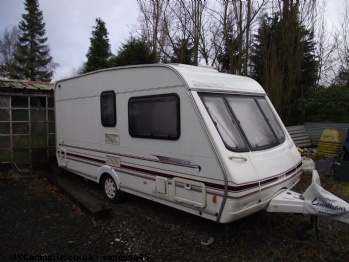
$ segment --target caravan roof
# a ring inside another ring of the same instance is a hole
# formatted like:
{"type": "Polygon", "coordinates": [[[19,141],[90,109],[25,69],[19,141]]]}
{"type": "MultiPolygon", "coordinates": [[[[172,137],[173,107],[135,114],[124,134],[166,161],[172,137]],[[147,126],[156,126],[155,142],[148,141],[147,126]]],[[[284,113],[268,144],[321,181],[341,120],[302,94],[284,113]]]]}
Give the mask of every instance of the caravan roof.
{"type": "Polygon", "coordinates": [[[168,64],[167,66],[172,68],[176,71],[183,77],[187,84],[190,89],[194,91],[229,91],[249,93],[256,93],[265,94],[264,90],[256,81],[252,79],[247,77],[234,75],[230,74],[221,73],[216,70],[212,68],[201,66],[200,67],[181,64],[168,64]]]}
{"type": "MultiPolygon", "coordinates": [[[[195,91],[224,92],[228,91],[228,92],[260,94],[265,94],[265,92],[261,86],[254,80],[247,77],[228,74],[218,72],[217,70],[211,67],[186,65],[182,64],[148,64],[144,65],[137,65],[104,69],[97,71],[88,73],[84,75],[94,74],[100,72],[106,72],[123,70],[128,69],[138,69],[163,68],[161,69],[167,68],[175,72],[179,76],[189,89],[195,91]]],[[[154,74],[158,79],[165,75],[154,72],[154,74]]],[[[155,81],[154,77],[152,76],[147,80],[155,81]]],[[[68,79],[61,79],[57,83],[63,81],[68,79]]],[[[79,76],[74,77],[75,78],[79,78],[79,76]]]]}

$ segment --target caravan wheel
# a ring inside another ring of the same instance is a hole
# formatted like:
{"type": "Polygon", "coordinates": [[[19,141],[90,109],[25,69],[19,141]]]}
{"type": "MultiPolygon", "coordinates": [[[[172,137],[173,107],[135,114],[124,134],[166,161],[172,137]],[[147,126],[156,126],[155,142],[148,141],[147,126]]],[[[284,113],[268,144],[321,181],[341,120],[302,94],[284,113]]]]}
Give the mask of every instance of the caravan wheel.
{"type": "Polygon", "coordinates": [[[122,192],[119,190],[118,189],[116,184],[114,180],[111,176],[106,174],[103,178],[102,183],[103,190],[104,194],[109,201],[116,203],[120,202],[122,199],[122,192]]]}

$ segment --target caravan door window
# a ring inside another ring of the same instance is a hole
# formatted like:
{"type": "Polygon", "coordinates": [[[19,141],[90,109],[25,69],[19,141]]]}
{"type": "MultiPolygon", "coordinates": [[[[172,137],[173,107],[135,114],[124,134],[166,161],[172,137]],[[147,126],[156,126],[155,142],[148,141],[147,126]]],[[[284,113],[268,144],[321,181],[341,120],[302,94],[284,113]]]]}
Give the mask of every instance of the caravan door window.
{"type": "Polygon", "coordinates": [[[201,93],[200,96],[219,132],[227,148],[233,151],[255,151],[270,148],[283,143],[285,139],[284,133],[275,115],[268,104],[265,97],[259,96],[229,95],[224,94],[218,95],[201,93]]]}
{"type": "Polygon", "coordinates": [[[129,134],[134,137],[158,139],[173,140],[177,140],[180,136],[180,104],[178,95],[174,94],[164,94],[166,95],[161,95],[137,97],[130,98],[128,105],[129,134]]]}
{"type": "Polygon", "coordinates": [[[101,110],[101,122],[103,126],[108,127],[114,127],[116,124],[116,103],[115,92],[113,91],[103,91],[100,98],[101,110]]]}

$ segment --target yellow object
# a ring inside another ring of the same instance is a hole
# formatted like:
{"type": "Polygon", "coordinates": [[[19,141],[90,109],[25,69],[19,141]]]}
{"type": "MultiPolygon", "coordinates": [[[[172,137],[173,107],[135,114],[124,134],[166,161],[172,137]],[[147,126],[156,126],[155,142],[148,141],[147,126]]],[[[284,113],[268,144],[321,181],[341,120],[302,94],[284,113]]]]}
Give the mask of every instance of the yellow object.
{"type": "Polygon", "coordinates": [[[302,153],[305,151],[299,147],[297,147],[297,150],[302,153]]]}
{"type": "Polygon", "coordinates": [[[340,129],[330,129],[330,128],[324,130],[320,139],[321,142],[331,142],[343,144],[345,137],[345,131],[340,129]]]}
{"type": "Polygon", "coordinates": [[[322,155],[326,157],[330,157],[338,155],[341,151],[343,147],[343,143],[345,138],[345,131],[340,129],[325,129],[322,134],[317,146],[318,148],[318,155],[322,155]]]}

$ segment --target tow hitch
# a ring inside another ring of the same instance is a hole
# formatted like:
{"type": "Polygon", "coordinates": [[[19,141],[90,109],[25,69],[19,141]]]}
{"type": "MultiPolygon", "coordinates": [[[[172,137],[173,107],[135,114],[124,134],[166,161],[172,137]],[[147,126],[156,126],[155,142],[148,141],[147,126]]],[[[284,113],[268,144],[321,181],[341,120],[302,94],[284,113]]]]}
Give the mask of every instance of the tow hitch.
{"type": "Polygon", "coordinates": [[[319,176],[317,171],[313,169],[312,179],[312,183],[302,195],[298,193],[290,190],[286,190],[274,197],[270,202],[267,208],[267,212],[295,213],[297,214],[310,215],[310,222],[303,222],[299,224],[296,230],[296,235],[299,240],[307,240],[312,233],[314,233],[314,228],[318,239],[318,233],[317,220],[318,216],[325,217],[343,222],[349,224],[349,204],[321,187],[319,176]]]}

